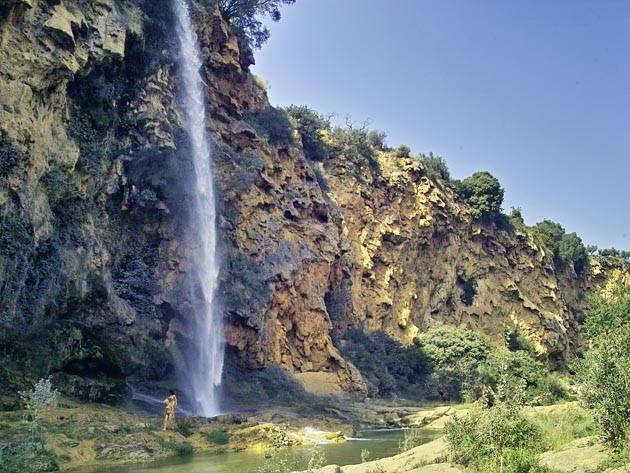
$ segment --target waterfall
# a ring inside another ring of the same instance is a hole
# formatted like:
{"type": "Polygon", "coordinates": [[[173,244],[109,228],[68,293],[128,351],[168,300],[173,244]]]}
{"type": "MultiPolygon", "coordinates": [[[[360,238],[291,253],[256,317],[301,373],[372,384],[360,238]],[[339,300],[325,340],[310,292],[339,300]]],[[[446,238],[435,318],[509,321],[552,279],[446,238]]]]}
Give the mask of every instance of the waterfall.
{"type": "Polygon", "coordinates": [[[210,416],[219,414],[219,389],[223,367],[224,347],[222,322],[216,306],[215,295],[217,285],[219,266],[217,254],[216,217],[216,210],[211,161],[211,150],[205,128],[206,114],[200,69],[202,64],[197,38],[192,25],[189,6],[185,0],[173,0],[180,50],[180,64],[182,83],[181,105],[185,113],[185,126],[189,137],[194,171],[192,218],[191,222],[198,246],[191,256],[192,275],[198,288],[192,300],[200,300],[194,304],[194,331],[195,345],[186,360],[186,369],[187,383],[195,402],[194,410],[197,415],[210,416]]]}

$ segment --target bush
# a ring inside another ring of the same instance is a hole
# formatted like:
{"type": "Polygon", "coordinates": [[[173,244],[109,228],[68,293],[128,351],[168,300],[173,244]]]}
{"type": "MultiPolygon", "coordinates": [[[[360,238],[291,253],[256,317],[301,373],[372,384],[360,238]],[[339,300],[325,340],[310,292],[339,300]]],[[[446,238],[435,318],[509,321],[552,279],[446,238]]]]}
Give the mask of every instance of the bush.
{"type": "Polygon", "coordinates": [[[442,157],[434,155],[430,151],[429,155],[422,155],[421,160],[426,170],[427,175],[435,179],[440,179],[446,181],[450,181],[450,173],[447,165],[445,161],[442,157]]]}
{"type": "Polygon", "coordinates": [[[403,144],[399,146],[396,150],[396,156],[400,158],[409,158],[410,156],[411,150],[409,146],[403,144]]]}
{"type": "Polygon", "coordinates": [[[5,473],[48,473],[60,470],[57,457],[53,451],[45,447],[41,438],[33,439],[20,438],[18,441],[0,445],[0,472],[5,473]]]}
{"type": "Polygon", "coordinates": [[[574,233],[566,234],[565,229],[558,223],[549,220],[545,220],[536,224],[533,228],[533,234],[536,239],[551,256],[555,265],[560,268],[566,265],[570,264],[578,274],[582,273],[588,263],[588,252],[581,239],[574,233]]]}
{"type": "Polygon", "coordinates": [[[367,135],[368,143],[373,147],[380,150],[384,150],[387,149],[386,140],[387,136],[386,133],[379,130],[370,130],[367,135]]]}
{"type": "Polygon", "coordinates": [[[483,408],[475,407],[466,415],[462,417],[456,416],[445,425],[444,431],[451,456],[455,462],[473,466],[504,461],[502,463],[508,468],[514,467],[522,462],[521,455],[514,454],[513,450],[535,451],[541,447],[543,438],[540,429],[533,424],[515,407],[511,407],[506,404],[501,403],[491,408],[483,408]]]}
{"type": "Polygon", "coordinates": [[[470,206],[473,218],[478,219],[483,219],[494,220],[500,213],[504,195],[504,191],[497,179],[488,172],[484,171],[475,173],[461,182],[460,193],[470,206]]]}
{"type": "Polygon", "coordinates": [[[577,274],[582,273],[588,261],[588,254],[584,245],[581,239],[575,232],[564,235],[559,243],[558,252],[558,257],[561,262],[572,264],[577,274]]]}
{"type": "Polygon", "coordinates": [[[56,407],[58,398],[58,392],[52,388],[52,383],[49,377],[38,381],[32,390],[28,391],[21,391],[19,394],[27,409],[37,415],[41,411],[56,407]]]}
{"type": "Polygon", "coordinates": [[[587,337],[594,342],[601,341],[605,341],[606,337],[620,331],[624,327],[630,326],[630,290],[620,281],[612,290],[610,295],[606,295],[601,293],[594,293],[589,297],[587,317],[584,322],[584,327],[587,337]]]}
{"type": "Polygon", "coordinates": [[[287,113],[284,109],[269,106],[261,110],[250,112],[246,118],[257,131],[266,137],[270,144],[275,145],[281,143],[291,144],[293,141],[293,128],[289,119],[287,113]]]}
{"type": "Polygon", "coordinates": [[[224,445],[228,443],[230,438],[230,435],[228,431],[220,430],[216,430],[214,431],[210,431],[205,433],[205,438],[211,443],[220,445],[224,445]]]}
{"type": "Polygon", "coordinates": [[[498,388],[503,373],[520,381],[523,386],[523,402],[531,404],[548,404],[568,397],[564,387],[551,377],[548,370],[544,364],[536,360],[530,352],[521,350],[513,351],[502,350],[491,353],[486,362],[477,369],[478,379],[477,394],[482,393],[484,386],[495,392],[498,388]]]}
{"type": "Polygon", "coordinates": [[[330,134],[330,157],[334,158],[342,156],[354,164],[354,174],[357,179],[364,180],[366,171],[370,173],[372,177],[376,176],[380,173],[380,168],[375,156],[374,148],[370,144],[368,138],[368,133],[365,127],[355,128],[351,124],[345,127],[335,127],[330,134]]]}
{"type": "Polygon", "coordinates": [[[298,131],[301,137],[304,152],[307,158],[316,161],[323,161],[327,158],[330,151],[329,146],[322,140],[322,133],[330,131],[330,123],[328,119],[320,115],[306,106],[298,106],[292,105],[286,109],[289,116],[296,122],[298,131]]]}
{"type": "Polygon", "coordinates": [[[401,394],[407,392],[411,387],[423,384],[430,370],[427,360],[417,346],[404,347],[383,332],[366,333],[357,329],[350,329],[346,334],[341,346],[342,355],[357,366],[368,384],[368,391],[371,396],[382,395],[401,394]]]}
{"type": "Polygon", "coordinates": [[[585,324],[590,343],[590,347],[585,354],[583,359],[576,363],[578,379],[581,384],[580,397],[583,402],[592,413],[599,427],[602,438],[613,450],[620,451],[630,445],[630,351],[630,293],[625,286],[620,284],[610,297],[596,296],[590,300],[590,307],[585,324]]]}
{"type": "Polygon", "coordinates": [[[499,457],[492,457],[486,460],[482,460],[475,470],[480,473],[492,472],[515,473],[554,473],[558,470],[553,470],[540,464],[537,458],[537,454],[532,450],[524,448],[509,448],[504,450],[503,459],[499,457]]]}
{"type": "Polygon", "coordinates": [[[417,339],[420,350],[431,363],[433,371],[432,380],[440,399],[460,399],[463,390],[470,389],[475,381],[476,371],[486,360],[491,352],[489,341],[482,335],[467,329],[445,326],[438,326],[418,335],[417,339]]]}

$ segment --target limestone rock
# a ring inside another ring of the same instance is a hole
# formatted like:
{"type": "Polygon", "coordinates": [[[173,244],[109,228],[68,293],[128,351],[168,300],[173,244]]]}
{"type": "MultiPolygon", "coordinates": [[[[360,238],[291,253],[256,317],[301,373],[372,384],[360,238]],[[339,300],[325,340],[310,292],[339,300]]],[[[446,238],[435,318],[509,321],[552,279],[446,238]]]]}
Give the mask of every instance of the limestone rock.
{"type": "Polygon", "coordinates": [[[83,16],[80,12],[70,12],[62,2],[56,5],[53,10],[52,14],[48,20],[43,25],[57,34],[62,43],[70,45],[74,47],[75,41],[73,27],[80,28],[84,25],[85,20],[83,16]]]}
{"type": "Polygon", "coordinates": [[[559,450],[543,453],[538,456],[540,463],[544,466],[564,472],[571,473],[586,473],[597,470],[595,469],[610,456],[611,452],[597,441],[596,437],[589,437],[576,440],[564,446],[559,450]]]}

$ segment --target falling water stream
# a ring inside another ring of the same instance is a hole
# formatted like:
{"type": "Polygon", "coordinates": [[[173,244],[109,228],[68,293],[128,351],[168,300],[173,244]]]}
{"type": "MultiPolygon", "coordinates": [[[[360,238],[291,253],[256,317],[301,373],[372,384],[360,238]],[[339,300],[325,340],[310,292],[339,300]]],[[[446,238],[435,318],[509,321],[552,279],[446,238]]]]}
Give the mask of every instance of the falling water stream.
{"type": "Polygon", "coordinates": [[[180,68],[183,81],[180,105],[185,114],[185,125],[190,141],[191,156],[194,172],[192,217],[191,221],[197,244],[191,258],[193,277],[198,288],[194,299],[199,299],[199,303],[194,303],[194,335],[196,344],[186,362],[186,374],[195,404],[194,409],[198,415],[211,416],[219,413],[219,401],[218,397],[223,365],[223,331],[220,315],[216,309],[215,293],[217,286],[219,264],[217,256],[216,211],[211,162],[211,149],[205,129],[206,115],[202,80],[200,70],[202,64],[197,37],[193,29],[189,7],[187,0],[172,0],[176,19],[176,29],[180,47],[180,68]]]}

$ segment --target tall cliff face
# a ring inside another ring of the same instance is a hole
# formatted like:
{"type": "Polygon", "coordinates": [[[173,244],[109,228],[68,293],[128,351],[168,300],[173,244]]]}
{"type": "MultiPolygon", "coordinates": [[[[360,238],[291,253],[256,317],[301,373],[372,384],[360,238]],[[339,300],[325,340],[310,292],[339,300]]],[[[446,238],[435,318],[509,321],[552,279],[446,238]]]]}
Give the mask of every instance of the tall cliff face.
{"type": "Polygon", "coordinates": [[[410,342],[418,332],[440,323],[463,326],[486,333],[499,343],[503,341],[507,330],[517,330],[531,341],[540,355],[562,366],[579,347],[580,339],[577,323],[583,309],[587,278],[569,270],[558,273],[553,265],[524,229],[512,228],[508,230],[473,221],[468,206],[456,199],[452,190],[441,180],[432,180],[419,160],[396,157],[395,152],[378,152],[376,165],[357,173],[357,165],[342,159],[325,163],[325,174],[330,187],[329,195],[343,217],[342,232],[350,244],[347,306],[341,323],[352,323],[374,330],[380,329],[405,342],[410,342]]]}
{"type": "MultiPolygon", "coordinates": [[[[0,320],[8,389],[20,383],[14,374],[39,375],[52,372],[67,392],[92,399],[112,399],[124,393],[124,379],[159,382],[173,374],[172,352],[188,343],[190,310],[187,250],[194,243],[187,231],[190,166],[176,98],[179,84],[169,1],[11,0],[0,5],[0,320]]],[[[309,387],[324,391],[363,389],[360,373],[343,359],[333,341],[333,331],[340,337],[349,326],[384,331],[407,344],[418,331],[440,322],[465,325],[501,339],[506,328],[516,328],[535,344],[540,354],[561,366],[581,345],[577,325],[591,279],[568,272],[558,273],[526,233],[474,223],[467,208],[443,182],[430,178],[420,162],[378,150],[375,160],[341,155],[316,163],[306,158],[299,142],[269,141],[250,124],[252,114],[269,108],[264,90],[247,69],[254,59],[216,12],[194,8],[202,54],[217,183],[220,196],[219,223],[223,259],[220,287],[221,306],[228,324],[226,336],[230,351],[255,368],[279,363],[309,387]]]]}

